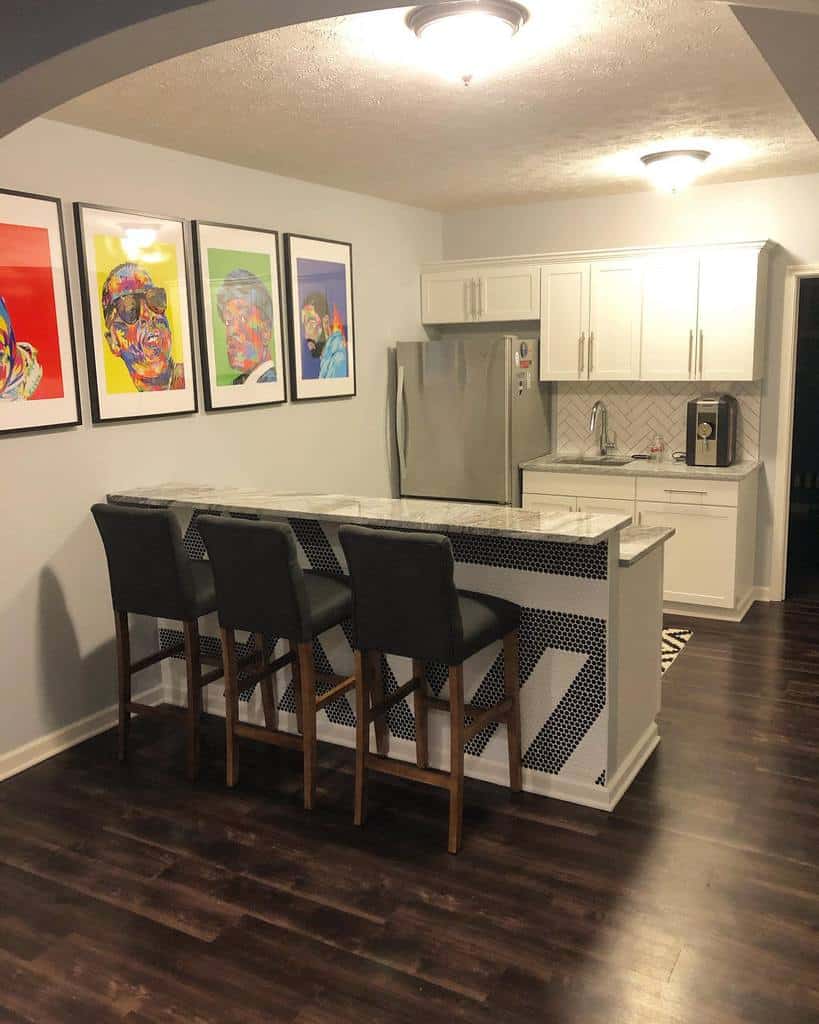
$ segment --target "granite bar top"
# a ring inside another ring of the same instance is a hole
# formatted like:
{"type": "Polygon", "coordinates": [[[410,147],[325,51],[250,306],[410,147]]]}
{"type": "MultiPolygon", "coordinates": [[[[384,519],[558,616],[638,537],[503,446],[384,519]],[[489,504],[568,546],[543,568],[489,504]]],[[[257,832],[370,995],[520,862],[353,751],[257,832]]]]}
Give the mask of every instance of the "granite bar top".
{"type": "Polygon", "coordinates": [[[634,526],[624,529],[620,534],[620,542],[619,565],[623,567],[629,567],[674,536],[676,529],[663,527],[647,527],[634,526]]]}
{"type": "Polygon", "coordinates": [[[520,464],[520,468],[526,471],[598,474],[618,476],[665,477],[678,477],[693,480],[722,480],[735,481],[743,479],[759,469],[761,464],[759,461],[742,461],[727,467],[713,467],[693,466],[671,461],[632,460],[621,466],[594,464],[584,464],[580,465],[557,461],[570,455],[562,452],[557,454],[547,454],[520,464]]]}
{"type": "Polygon", "coordinates": [[[119,504],[176,506],[232,513],[253,513],[268,517],[276,516],[313,518],[330,522],[406,528],[435,532],[511,537],[564,543],[597,544],[631,524],[630,516],[608,513],[543,512],[497,505],[414,499],[393,499],[324,494],[279,494],[262,490],[168,483],[109,494],[108,501],[119,504]]]}

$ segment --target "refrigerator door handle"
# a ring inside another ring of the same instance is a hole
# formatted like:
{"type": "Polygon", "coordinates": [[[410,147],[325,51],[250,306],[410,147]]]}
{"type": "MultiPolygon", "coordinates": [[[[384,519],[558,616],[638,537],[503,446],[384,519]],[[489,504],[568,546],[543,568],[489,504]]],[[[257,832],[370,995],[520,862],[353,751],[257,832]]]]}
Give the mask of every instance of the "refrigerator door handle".
{"type": "Polygon", "coordinates": [[[396,431],[400,475],[402,484],[406,474],[406,459],[405,455],[406,429],[404,406],[404,367],[399,364],[397,372],[396,403],[395,409],[396,431]]]}

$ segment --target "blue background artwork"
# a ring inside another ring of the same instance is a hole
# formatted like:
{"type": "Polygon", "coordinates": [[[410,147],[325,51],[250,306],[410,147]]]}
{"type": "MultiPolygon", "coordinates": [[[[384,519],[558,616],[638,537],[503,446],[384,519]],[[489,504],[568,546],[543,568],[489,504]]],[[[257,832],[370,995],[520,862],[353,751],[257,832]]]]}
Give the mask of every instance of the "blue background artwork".
{"type": "MultiPolygon", "coordinates": [[[[301,258],[296,259],[297,268],[299,315],[299,322],[301,326],[301,310],[306,297],[316,291],[325,293],[327,299],[331,324],[333,320],[333,306],[337,308],[345,339],[349,339],[348,330],[346,268],[344,264],[330,261],[301,258]]],[[[302,327],[300,326],[301,359],[302,365],[302,380],[318,379],[321,361],[308,348],[302,327]]]]}

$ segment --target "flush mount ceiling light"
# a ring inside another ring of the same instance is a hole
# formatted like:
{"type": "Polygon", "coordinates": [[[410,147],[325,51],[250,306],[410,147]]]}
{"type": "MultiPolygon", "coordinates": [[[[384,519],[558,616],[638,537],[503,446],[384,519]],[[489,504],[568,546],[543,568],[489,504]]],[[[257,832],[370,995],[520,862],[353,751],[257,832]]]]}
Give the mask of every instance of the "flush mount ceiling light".
{"type": "Polygon", "coordinates": [[[679,149],[652,153],[642,156],[641,160],[650,179],[660,191],[675,193],[691,184],[702,172],[705,162],[711,154],[708,150],[692,149],[679,149]]]}
{"type": "Polygon", "coordinates": [[[406,20],[408,28],[415,33],[427,50],[434,66],[448,78],[460,79],[466,85],[498,64],[502,56],[504,48],[528,19],[528,10],[511,0],[450,0],[446,2],[424,5],[411,11],[406,20]]]}

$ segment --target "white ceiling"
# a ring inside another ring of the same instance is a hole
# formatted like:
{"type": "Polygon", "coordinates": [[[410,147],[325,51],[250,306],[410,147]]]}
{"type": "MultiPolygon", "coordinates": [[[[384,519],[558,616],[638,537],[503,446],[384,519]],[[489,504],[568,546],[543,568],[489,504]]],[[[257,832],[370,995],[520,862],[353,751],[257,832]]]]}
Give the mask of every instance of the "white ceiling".
{"type": "Polygon", "coordinates": [[[611,193],[647,187],[640,173],[640,153],[681,144],[703,146],[715,152],[704,180],[730,181],[819,170],[819,144],[728,6],[695,0],[528,0],[531,19],[513,43],[514,62],[468,87],[441,79],[419,59],[419,46],[402,21],[407,9],[353,15],[273,31],[210,47],[119,79],[54,110],[50,116],[67,122],[250,167],[421,206],[443,210],[549,198],[611,193]]]}

